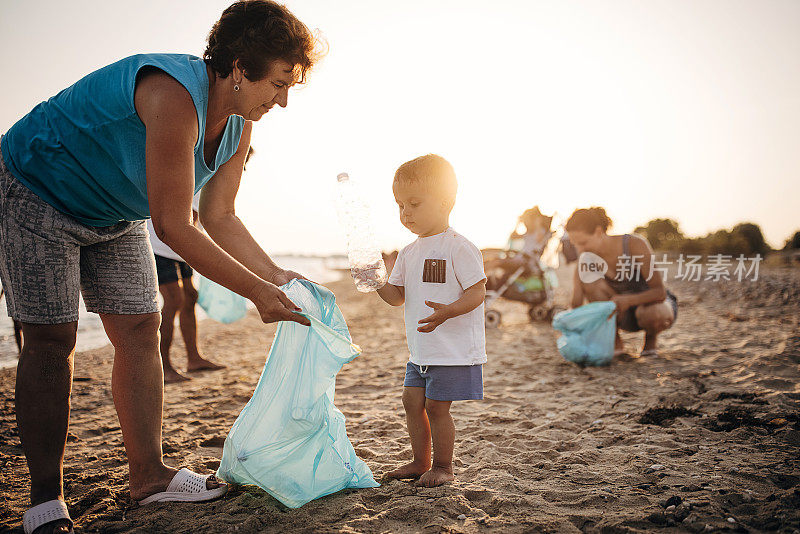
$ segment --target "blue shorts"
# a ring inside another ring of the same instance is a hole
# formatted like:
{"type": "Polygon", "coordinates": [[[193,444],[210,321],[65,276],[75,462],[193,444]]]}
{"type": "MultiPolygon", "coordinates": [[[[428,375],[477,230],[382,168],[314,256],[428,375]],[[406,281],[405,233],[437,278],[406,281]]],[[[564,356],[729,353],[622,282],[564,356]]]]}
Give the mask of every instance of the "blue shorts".
{"type": "Polygon", "coordinates": [[[432,400],[445,401],[472,400],[483,400],[482,365],[446,366],[437,365],[421,366],[408,362],[404,382],[404,387],[420,387],[425,388],[425,397],[432,400]]]}

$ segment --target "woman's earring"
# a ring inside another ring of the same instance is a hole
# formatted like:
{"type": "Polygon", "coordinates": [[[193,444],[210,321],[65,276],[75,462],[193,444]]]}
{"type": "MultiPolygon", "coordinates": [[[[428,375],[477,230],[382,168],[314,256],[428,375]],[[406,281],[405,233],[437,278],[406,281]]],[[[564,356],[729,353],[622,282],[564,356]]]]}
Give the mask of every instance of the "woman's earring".
{"type": "Polygon", "coordinates": [[[235,84],[234,87],[234,91],[238,91],[240,90],[240,86],[237,84],[235,84]]]}

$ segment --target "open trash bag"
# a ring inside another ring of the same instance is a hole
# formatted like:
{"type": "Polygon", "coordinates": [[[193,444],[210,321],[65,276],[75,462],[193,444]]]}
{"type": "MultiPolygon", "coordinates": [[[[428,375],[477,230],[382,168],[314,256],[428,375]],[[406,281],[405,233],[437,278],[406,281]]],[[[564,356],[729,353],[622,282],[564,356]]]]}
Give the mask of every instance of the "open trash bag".
{"type": "Polygon", "coordinates": [[[616,314],[609,318],[616,308],[615,302],[610,301],[599,301],[590,303],[573,309],[560,312],[555,315],[552,324],[553,328],[562,332],[557,341],[558,350],[564,358],[572,362],[583,365],[606,365],[612,361],[614,350],[614,343],[616,328],[616,314]]]}
{"type": "Polygon", "coordinates": [[[333,293],[323,287],[304,280],[294,279],[281,288],[311,322],[310,328],[295,322],[281,322],[255,392],[234,423],[225,441],[217,477],[233,483],[257,485],[290,508],[297,508],[314,499],[347,488],[378,487],[368,466],[357,456],[346,434],[344,415],[334,406],[335,376],[342,367],[361,353],[360,348],[352,343],[344,318],[336,305],[333,293]]]}
{"type": "Polygon", "coordinates": [[[198,303],[208,316],[215,320],[226,324],[234,322],[242,318],[246,315],[246,299],[224,287],[202,276],[199,276],[198,285],[198,303]]]}

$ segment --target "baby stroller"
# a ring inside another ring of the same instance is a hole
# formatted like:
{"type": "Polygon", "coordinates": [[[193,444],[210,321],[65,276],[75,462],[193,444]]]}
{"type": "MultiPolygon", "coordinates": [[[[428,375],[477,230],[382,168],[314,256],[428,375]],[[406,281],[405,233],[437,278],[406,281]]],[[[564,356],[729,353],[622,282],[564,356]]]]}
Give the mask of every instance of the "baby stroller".
{"type": "Polygon", "coordinates": [[[527,304],[530,321],[550,321],[555,313],[554,290],[558,284],[555,271],[541,260],[545,250],[557,250],[558,243],[551,243],[554,234],[550,229],[551,217],[545,217],[536,207],[527,211],[519,218],[529,230],[524,236],[516,233],[512,235],[507,249],[497,249],[484,251],[484,266],[487,276],[487,287],[485,303],[485,323],[487,327],[496,328],[501,322],[501,313],[492,307],[493,303],[502,298],[527,304]],[[526,244],[516,243],[521,238],[525,238],[526,244]],[[537,231],[532,231],[535,226],[537,231]]]}

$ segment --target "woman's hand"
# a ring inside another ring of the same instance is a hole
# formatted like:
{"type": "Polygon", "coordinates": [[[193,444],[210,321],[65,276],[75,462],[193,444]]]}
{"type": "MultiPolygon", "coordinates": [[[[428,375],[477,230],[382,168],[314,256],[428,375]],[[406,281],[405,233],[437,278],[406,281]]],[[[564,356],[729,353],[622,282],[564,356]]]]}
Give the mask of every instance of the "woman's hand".
{"type": "Polygon", "coordinates": [[[616,307],[615,311],[610,314],[609,317],[610,318],[616,313],[618,317],[625,313],[625,312],[635,304],[631,300],[631,295],[622,295],[618,294],[613,296],[610,300],[615,303],[616,307]]]}
{"type": "Polygon", "coordinates": [[[310,326],[309,320],[305,317],[294,312],[299,312],[301,309],[297,306],[274,284],[267,282],[262,282],[253,289],[250,299],[255,305],[264,323],[268,323],[280,321],[292,321],[297,322],[306,326],[310,326]]]}
{"type": "Polygon", "coordinates": [[[296,278],[311,281],[299,273],[293,271],[287,270],[278,270],[272,277],[272,283],[277,286],[281,286],[296,278]]]}

